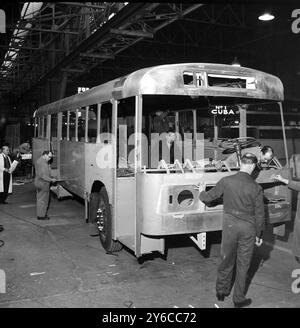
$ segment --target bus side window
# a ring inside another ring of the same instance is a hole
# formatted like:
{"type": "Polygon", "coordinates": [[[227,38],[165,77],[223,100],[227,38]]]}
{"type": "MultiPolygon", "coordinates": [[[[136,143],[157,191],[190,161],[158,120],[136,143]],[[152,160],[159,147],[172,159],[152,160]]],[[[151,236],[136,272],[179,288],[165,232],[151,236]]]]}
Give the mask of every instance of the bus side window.
{"type": "Polygon", "coordinates": [[[51,132],[50,139],[52,140],[56,140],[57,138],[57,124],[58,126],[57,119],[57,114],[55,113],[56,114],[51,114],[51,132]]]}
{"type": "Polygon", "coordinates": [[[46,138],[47,136],[47,116],[44,116],[43,119],[43,137],[46,138]]]}
{"type": "MultiPolygon", "coordinates": [[[[134,156],[135,142],[135,98],[131,97],[120,100],[118,107],[116,139],[117,145],[116,161],[117,168],[121,169],[129,169],[134,170],[135,160],[134,156]]],[[[122,175],[122,170],[118,173],[118,177],[122,175]]]]}
{"type": "Polygon", "coordinates": [[[76,130],[76,112],[74,111],[70,111],[69,118],[69,140],[72,141],[76,141],[76,134],[75,136],[76,130]]]}
{"type": "Polygon", "coordinates": [[[38,137],[41,138],[43,137],[44,119],[44,117],[39,117],[38,120],[38,137]]]}
{"type": "Polygon", "coordinates": [[[34,117],[34,124],[33,122],[34,126],[34,129],[33,127],[34,134],[33,135],[35,139],[37,136],[37,121],[38,121],[36,117],[34,117]]]}
{"type": "Polygon", "coordinates": [[[100,125],[100,135],[97,136],[97,142],[106,143],[111,143],[111,139],[108,135],[112,133],[112,103],[108,102],[101,105],[100,125]]]}
{"type": "Polygon", "coordinates": [[[97,131],[97,104],[96,104],[89,106],[88,121],[88,142],[92,143],[96,143],[97,131]]]}
{"type": "Polygon", "coordinates": [[[85,107],[81,107],[78,111],[78,141],[83,142],[85,141],[85,123],[86,113],[86,109],[85,107]]]}
{"type": "Polygon", "coordinates": [[[41,124],[40,121],[40,117],[37,117],[36,120],[37,127],[35,128],[37,128],[36,137],[39,138],[40,136],[40,128],[41,124]]]}
{"type": "Polygon", "coordinates": [[[67,112],[65,112],[67,111],[63,112],[62,117],[62,140],[67,140],[67,112]]]}
{"type": "Polygon", "coordinates": [[[58,130],[57,124],[58,126],[57,117],[57,113],[55,113],[48,116],[49,117],[50,125],[49,130],[50,136],[49,134],[50,148],[54,156],[53,157],[51,166],[53,170],[57,168],[57,156],[56,158],[57,150],[57,128],[58,130]]]}

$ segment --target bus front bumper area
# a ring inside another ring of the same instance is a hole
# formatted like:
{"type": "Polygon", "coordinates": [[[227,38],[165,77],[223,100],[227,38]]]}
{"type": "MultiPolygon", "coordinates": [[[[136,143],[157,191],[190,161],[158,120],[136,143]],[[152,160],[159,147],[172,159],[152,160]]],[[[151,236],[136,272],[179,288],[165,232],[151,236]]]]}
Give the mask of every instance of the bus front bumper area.
{"type": "MultiPolygon", "coordinates": [[[[140,232],[145,235],[154,236],[195,233],[220,230],[222,229],[222,204],[212,208],[208,208],[204,203],[199,200],[199,191],[195,189],[195,185],[203,180],[203,173],[167,174],[161,174],[157,173],[145,174],[137,174],[137,217],[141,218],[140,227],[140,232]]],[[[215,185],[220,178],[220,174],[213,174],[210,177],[208,184],[215,185]]],[[[222,176],[228,175],[228,173],[223,173],[222,176]]]]}
{"type": "MultiPolygon", "coordinates": [[[[222,224],[223,206],[221,200],[213,203],[208,206],[199,200],[199,191],[195,189],[195,185],[201,181],[205,181],[206,186],[206,190],[213,187],[223,176],[234,174],[227,172],[217,172],[208,174],[203,173],[169,174],[137,174],[137,215],[140,219],[140,233],[149,236],[162,236],[180,234],[189,234],[222,230],[222,224]]],[[[288,169],[272,170],[261,172],[258,182],[263,186],[265,197],[265,204],[266,224],[279,224],[290,220],[291,214],[291,196],[289,190],[284,186],[272,184],[271,176],[274,174],[287,174],[288,169]]]]}

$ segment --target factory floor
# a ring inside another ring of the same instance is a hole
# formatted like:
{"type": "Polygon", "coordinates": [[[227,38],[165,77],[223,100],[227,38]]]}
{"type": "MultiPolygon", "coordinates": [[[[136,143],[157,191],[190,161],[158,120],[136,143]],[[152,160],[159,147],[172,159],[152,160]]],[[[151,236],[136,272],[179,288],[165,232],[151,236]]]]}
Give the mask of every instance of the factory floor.
{"type": "MultiPolygon", "coordinates": [[[[8,196],[8,205],[0,205],[0,222],[5,230],[0,233],[0,238],[6,243],[0,249],[0,269],[4,271],[6,276],[6,290],[0,294],[0,307],[5,308],[52,307],[57,308],[66,307],[155,308],[159,307],[170,308],[233,308],[232,294],[222,302],[218,302],[215,297],[215,282],[220,250],[220,232],[208,234],[209,250],[201,253],[187,236],[173,237],[166,240],[168,251],[166,259],[155,254],[151,257],[147,257],[143,263],[139,263],[132,253],[124,249],[116,255],[108,255],[103,249],[98,238],[90,236],[91,226],[84,221],[84,205],[77,200],[69,199],[60,201],[52,197],[49,213],[50,221],[37,221],[35,213],[35,191],[32,183],[28,182],[22,185],[13,185],[13,195],[8,196]]],[[[254,300],[251,306],[260,308],[269,307],[300,307],[300,288],[292,290],[292,285],[300,275],[300,265],[295,260],[291,252],[292,233],[288,230],[284,238],[274,238],[270,232],[265,234],[265,242],[256,252],[251,270],[253,278],[246,294],[254,300]],[[294,278],[291,273],[297,268],[299,273],[294,273],[294,278]]]]}

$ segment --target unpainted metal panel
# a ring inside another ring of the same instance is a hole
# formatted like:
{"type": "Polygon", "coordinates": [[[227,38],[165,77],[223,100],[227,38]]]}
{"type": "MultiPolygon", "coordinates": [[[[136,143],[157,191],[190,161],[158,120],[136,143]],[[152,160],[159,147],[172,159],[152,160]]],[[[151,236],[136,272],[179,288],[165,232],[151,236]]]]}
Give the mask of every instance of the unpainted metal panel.
{"type": "Polygon", "coordinates": [[[126,246],[135,251],[135,235],[136,213],[136,181],[135,177],[128,177],[124,178],[117,178],[116,183],[116,212],[116,237],[121,240],[126,246]]]}
{"type": "Polygon", "coordinates": [[[85,190],[85,151],[84,147],[86,145],[82,142],[79,142],[62,140],[60,144],[60,177],[65,180],[60,184],[68,190],[83,198],[85,190]]]}
{"type": "Polygon", "coordinates": [[[242,67],[237,68],[230,65],[199,63],[186,63],[182,64],[163,65],[142,69],[125,76],[92,88],[86,91],[57,101],[40,107],[36,113],[37,117],[68,110],[73,110],[77,108],[107,101],[111,99],[118,99],[145,94],[176,95],[203,96],[214,96],[235,97],[281,101],[284,99],[282,83],[280,79],[274,76],[260,71],[242,67]],[[214,74],[226,74],[230,75],[255,77],[257,81],[257,89],[253,90],[234,88],[202,87],[188,87],[183,84],[183,71],[204,72],[214,74]]]}
{"type": "Polygon", "coordinates": [[[157,251],[164,255],[165,251],[165,238],[153,238],[146,236],[142,235],[140,236],[141,240],[140,254],[136,254],[139,256],[143,254],[147,254],[152,252],[157,251]]]}
{"type": "MultiPolygon", "coordinates": [[[[211,208],[206,207],[199,199],[199,193],[194,191],[194,185],[202,181],[209,185],[214,185],[223,177],[237,173],[233,171],[231,172],[190,173],[164,174],[149,174],[137,173],[137,217],[140,227],[140,232],[149,235],[159,236],[163,235],[209,231],[221,229],[222,212],[219,207],[211,208]],[[179,198],[180,190],[191,195],[181,201],[179,198]]],[[[270,223],[280,222],[290,220],[289,212],[290,208],[290,195],[286,189],[279,189],[274,183],[272,176],[278,174],[289,175],[289,169],[272,169],[261,171],[256,180],[259,183],[263,185],[273,198],[279,196],[284,199],[274,204],[266,204],[266,215],[270,223]]]]}
{"type": "Polygon", "coordinates": [[[109,145],[98,143],[84,143],[85,159],[85,178],[86,190],[89,194],[91,192],[92,186],[95,181],[99,181],[103,183],[105,187],[108,194],[110,204],[113,204],[114,186],[113,182],[114,172],[114,163],[111,146],[109,145]]]}
{"type": "Polygon", "coordinates": [[[189,225],[188,221],[190,216],[198,218],[205,212],[205,205],[198,199],[199,193],[194,190],[194,185],[204,180],[209,185],[214,185],[219,181],[221,177],[233,174],[235,172],[212,173],[204,175],[201,171],[200,173],[170,174],[149,174],[137,173],[137,216],[140,221],[141,233],[149,235],[157,235],[183,233],[200,232],[203,225],[199,220],[194,221],[196,224],[189,225]],[[192,193],[194,198],[194,202],[192,205],[186,204],[180,205],[177,198],[181,190],[186,190],[192,193]],[[177,232],[172,225],[164,228],[164,217],[170,216],[174,217],[173,221],[178,219],[177,232]]]}

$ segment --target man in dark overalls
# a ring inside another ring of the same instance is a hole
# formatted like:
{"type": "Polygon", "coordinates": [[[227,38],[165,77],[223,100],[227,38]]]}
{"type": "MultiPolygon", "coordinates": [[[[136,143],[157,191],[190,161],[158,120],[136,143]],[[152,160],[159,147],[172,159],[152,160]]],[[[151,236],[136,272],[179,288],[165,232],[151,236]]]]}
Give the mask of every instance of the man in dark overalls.
{"type": "Polygon", "coordinates": [[[223,196],[223,215],[221,251],[221,262],[218,271],[216,286],[217,297],[219,301],[223,301],[225,296],[230,295],[230,290],[234,266],[236,265],[236,276],[233,296],[233,300],[235,307],[242,307],[250,305],[253,300],[245,297],[245,288],[247,272],[249,268],[255,244],[258,246],[263,242],[261,238],[265,222],[265,218],[262,188],[251,176],[257,162],[256,156],[250,153],[242,155],[240,171],[233,175],[222,178],[216,185],[216,186],[207,192],[203,190],[204,184],[198,184],[197,189],[202,191],[199,196],[200,200],[206,203],[217,199],[223,196]]]}
{"type": "Polygon", "coordinates": [[[34,184],[36,188],[37,196],[37,205],[36,203],[37,211],[37,220],[49,220],[47,213],[49,203],[50,195],[50,182],[55,183],[56,179],[51,176],[51,170],[49,162],[52,157],[52,152],[48,150],[45,150],[40,158],[36,161],[35,166],[35,171],[36,175],[35,177],[34,184]]]}

